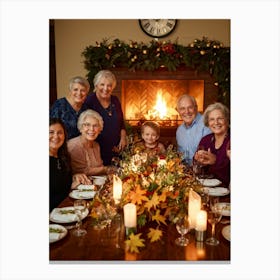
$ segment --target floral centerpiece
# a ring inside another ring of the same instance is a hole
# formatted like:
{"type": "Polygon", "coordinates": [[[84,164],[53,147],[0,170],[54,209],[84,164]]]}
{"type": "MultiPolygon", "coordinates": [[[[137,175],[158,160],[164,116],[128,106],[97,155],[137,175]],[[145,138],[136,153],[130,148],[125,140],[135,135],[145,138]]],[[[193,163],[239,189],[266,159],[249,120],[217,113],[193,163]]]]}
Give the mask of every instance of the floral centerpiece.
{"type": "MultiPolygon", "coordinates": [[[[140,228],[145,226],[148,227],[148,232],[145,240],[141,238],[143,233],[131,234],[126,241],[127,248],[132,252],[139,252],[137,247],[144,247],[146,240],[153,242],[160,240],[163,234],[163,230],[167,223],[175,223],[178,216],[182,213],[187,212],[188,202],[188,194],[190,188],[195,188],[199,183],[193,178],[192,174],[187,174],[185,165],[182,162],[182,157],[171,144],[163,155],[155,152],[150,153],[136,145],[130,145],[123,151],[120,166],[120,173],[119,175],[122,180],[122,195],[120,203],[120,208],[128,203],[132,203],[136,205],[137,213],[137,227],[140,228]]],[[[112,202],[112,195],[108,195],[109,191],[106,198],[97,196],[94,203],[98,207],[93,208],[92,216],[97,218],[96,209],[102,205],[106,210],[112,202]]]]}

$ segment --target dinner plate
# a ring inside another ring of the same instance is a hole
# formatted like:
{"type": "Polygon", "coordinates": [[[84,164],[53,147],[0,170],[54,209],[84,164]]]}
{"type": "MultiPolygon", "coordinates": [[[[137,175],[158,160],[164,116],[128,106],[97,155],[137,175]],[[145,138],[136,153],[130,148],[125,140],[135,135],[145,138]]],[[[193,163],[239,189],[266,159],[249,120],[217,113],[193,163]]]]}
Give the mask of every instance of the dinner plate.
{"type": "Polygon", "coordinates": [[[83,185],[81,184],[77,186],[78,191],[79,190],[83,190],[81,191],[86,190],[86,191],[89,190],[94,190],[94,187],[96,186],[92,185],[83,185]]]}
{"type": "Polygon", "coordinates": [[[222,230],[222,234],[225,239],[229,241],[231,241],[231,234],[230,225],[225,226],[222,230]]]}
{"type": "Polygon", "coordinates": [[[229,194],[229,189],[221,187],[214,187],[216,188],[210,187],[206,187],[203,189],[208,189],[209,194],[208,192],[208,194],[211,196],[224,196],[228,194],[229,194]]]}
{"type": "Polygon", "coordinates": [[[210,187],[214,187],[220,185],[222,182],[220,180],[216,179],[212,178],[214,179],[198,179],[198,180],[203,186],[210,187]]]}
{"type": "MultiPolygon", "coordinates": [[[[68,207],[56,208],[54,208],[50,214],[50,219],[52,222],[59,223],[72,223],[77,221],[77,216],[74,211],[74,207],[72,206],[68,207]]],[[[88,215],[89,211],[86,207],[85,211],[82,212],[82,219],[83,219],[88,215]]]]}
{"type": "Polygon", "coordinates": [[[222,203],[217,203],[214,205],[218,207],[218,209],[222,210],[221,212],[223,216],[230,216],[230,203],[220,202],[222,203]]]}
{"type": "Polygon", "coordinates": [[[50,224],[49,227],[49,243],[53,243],[58,241],[62,239],[66,236],[68,231],[67,230],[65,227],[58,224],[50,224]],[[53,232],[50,230],[54,230],[53,232]]]}
{"type": "Polygon", "coordinates": [[[92,190],[84,190],[86,191],[78,190],[73,190],[73,191],[69,193],[69,195],[71,198],[78,199],[91,199],[95,196],[96,192],[92,190]]]}

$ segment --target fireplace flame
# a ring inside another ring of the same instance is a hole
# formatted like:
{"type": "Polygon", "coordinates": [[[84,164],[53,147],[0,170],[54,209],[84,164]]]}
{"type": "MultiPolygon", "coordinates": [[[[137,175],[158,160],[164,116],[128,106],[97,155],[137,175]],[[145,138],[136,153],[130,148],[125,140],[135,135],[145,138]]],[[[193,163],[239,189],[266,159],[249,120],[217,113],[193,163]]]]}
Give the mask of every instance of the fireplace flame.
{"type": "Polygon", "coordinates": [[[160,119],[164,119],[166,117],[167,113],[167,107],[165,99],[163,97],[162,90],[159,90],[157,93],[157,99],[155,107],[154,105],[154,109],[158,114],[160,119]]]}

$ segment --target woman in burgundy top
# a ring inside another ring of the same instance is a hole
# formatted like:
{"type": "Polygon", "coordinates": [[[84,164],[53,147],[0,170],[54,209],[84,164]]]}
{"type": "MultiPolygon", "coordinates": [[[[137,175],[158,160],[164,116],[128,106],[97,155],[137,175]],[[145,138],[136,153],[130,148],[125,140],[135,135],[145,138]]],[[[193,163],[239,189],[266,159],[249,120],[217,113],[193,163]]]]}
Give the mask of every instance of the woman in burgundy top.
{"type": "Polygon", "coordinates": [[[204,121],[205,125],[211,129],[212,133],[203,137],[200,142],[198,148],[197,152],[195,154],[194,159],[204,166],[204,171],[209,174],[214,175],[214,177],[220,180],[224,185],[228,186],[230,182],[230,160],[227,154],[227,147],[229,147],[230,135],[229,125],[230,121],[230,115],[229,110],[226,106],[221,103],[214,103],[207,107],[204,113],[204,121]]]}

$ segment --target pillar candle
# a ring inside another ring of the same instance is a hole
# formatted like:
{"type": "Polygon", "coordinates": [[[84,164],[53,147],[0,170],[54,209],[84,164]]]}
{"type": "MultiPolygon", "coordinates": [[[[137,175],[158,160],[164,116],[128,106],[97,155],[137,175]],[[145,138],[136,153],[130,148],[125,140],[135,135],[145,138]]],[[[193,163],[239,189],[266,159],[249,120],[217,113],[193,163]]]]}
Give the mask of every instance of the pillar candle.
{"type": "Polygon", "coordinates": [[[207,212],[203,210],[201,210],[197,213],[196,220],[196,224],[195,229],[198,231],[206,231],[207,229],[207,212]]]}
{"type": "Polygon", "coordinates": [[[137,218],[136,209],[136,205],[132,203],[127,203],[129,204],[124,205],[123,209],[124,211],[124,223],[125,227],[132,228],[136,228],[137,226],[137,218]]]}
{"type": "Polygon", "coordinates": [[[113,198],[116,204],[117,203],[120,201],[122,193],[122,183],[121,179],[117,176],[113,175],[113,198]]]}
{"type": "Polygon", "coordinates": [[[191,222],[191,229],[194,228],[195,228],[196,220],[197,213],[200,211],[201,207],[201,198],[195,191],[191,190],[190,189],[189,195],[188,208],[188,212],[191,222]]]}

